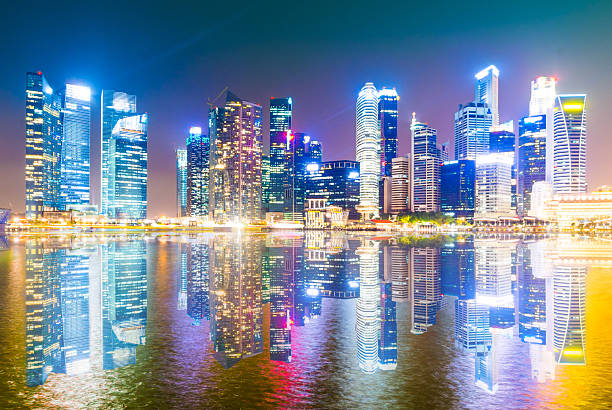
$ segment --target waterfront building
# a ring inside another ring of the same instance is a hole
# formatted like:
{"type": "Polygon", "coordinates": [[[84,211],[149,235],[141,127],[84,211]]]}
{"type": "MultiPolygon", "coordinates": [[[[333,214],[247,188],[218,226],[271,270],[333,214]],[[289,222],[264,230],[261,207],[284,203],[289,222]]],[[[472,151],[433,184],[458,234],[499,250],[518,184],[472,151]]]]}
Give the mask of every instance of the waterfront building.
{"type": "Polygon", "coordinates": [[[177,217],[183,217],[187,216],[187,149],[180,148],[176,150],[176,167],[177,189],[176,187],[177,195],[177,217]]]}
{"type": "Polygon", "coordinates": [[[502,153],[495,153],[479,156],[476,160],[476,209],[475,213],[477,218],[494,218],[512,215],[511,198],[511,178],[514,153],[504,152],[502,153]]]}
{"type": "Polygon", "coordinates": [[[476,161],[468,159],[462,159],[458,160],[444,162],[441,167],[441,211],[446,214],[458,218],[464,218],[469,221],[473,219],[475,210],[476,190],[476,161]]]}
{"type": "Polygon", "coordinates": [[[518,202],[517,207],[519,215],[527,215],[531,207],[531,201],[534,184],[537,182],[546,180],[546,153],[547,131],[547,116],[543,114],[521,118],[519,122],[518,157],[518,179],[517,183],[518,193],[518,202]]]}
{"type": "Polygon", "coordinates": [[[499,123],[498,93],[499,71],[494,65],[491,65],[482,70],[475,75],[476,82],[475,83],[475,97],[474,102],[487,104],[491,111],[492,117],[492,125],[498,125],[499,123]]]}
{"type": "Polygon", "coordinates": [[[89,87],[67,83],[65,89],[61,92],[62,104],[62,112],[61,116],[62,128],[61,163],[61,208],[65,210],[82,208],[90,204],[90,129],[91,107],[91,91],[89,87]]]}
{"type": "Polygon", "coordinates": [[[107,186],[105,187],[107,216],[116,219],[144,219],[147,215],[148,151],[147,114],[137,114],[119,119],[114,125],[108,145],[108,161],[106,165],[108,172],[107,186]]]}
{"type": "Polygon", "coordinates": [[[208,215],[209,201],[209,174],[210,140],[208,136],[203,134],[201,127],[191,127],[189,131],[189,135],[186,140],[187,152],[187,215],[191,217],[200,217],[208,215]]]}
{"type": "MultiPolygon", "coordinates": [[[[290,130],[286,132],[286,145],[284,165],[285,169],[283,180],[284,219],[303,222],[304,218],[304,209],[307,187],[307,177],[309,173],[309,169],[313,170],[318,169],[320,162],[320,150],[314,152],[315,157],[311,157],[311,137],[302,133],[295,133],[290,130]]],[[[319,149],[321,145],[317,143],[319,149]]]]}
{"type": "Polygon", "coordinates": [[[262,212],[265,213],[269,212],[270,190],[270,155],[262,154],[262,212]]]}
{"type": "Polygon", "coordinates": [[[270,177],[269,200],[269,212],[283,212],[284,208],[284,191],[283,184],[286,171],[285,162],[285,153],[287,141],[287,131],[290,131],[292,127],[292,97],[276,98],[272,97],[270,100],[270,149],[269,153],[270,161],[270,177]]]}
{"type": "Polygon", "coordinates": [[[381,137],[380,141],[381,147],[381,176],[391,176],[392,170],[392,161],[397,155],[398,133],[398,105],[399,97],[395,89],[390,89],[384,88],[378,92],[379,102],[378,108],[381,137]]]}
{"type": "Polygon", "coordinates": [[[535,216],[539,216],[543,219],[556,223],[560,229],[568,229],[582,225],[587,226],[609,226],[612,219],[612,188],[603,186],[589,194],[563,194],[551,195],[550,191],[546,194],[542,195],[542,202],[545,204],[539,209],[542,213],[538,213],[534,209],[535,216]]]}
{"type": "Polygon", "coordinates": [[[531,94],[529,106],[529,115],[530,117],[542,115],[548,115],[550,109],[552,109],[554,105],[556,96],[556,79],[553,77],[540,76],[531,82],[531,94]]]}
{"type": "Polygon", "coordinates": [[[101,163],[100,214],[109,216],[109,194],[111,174],[110,163],[111,159],[110,152],[110,144],[112,137],[114,128],[119,120],[123,118],[136,115],[136,96],[110,90],[103,90],[101,100],[102,119],[101,132],[101,163]]]}
{"type": "Polygon", "coordinates": [[[436,143],[437,134],[436,130],[425,123],[419,122],[415,119],[417,114],[413,113],[411,128],[412,139],[411,137],[412,148],[411,151],[413,156],[411,178],[412,176],[411,192],[410,199],[412,212],[438,212],[440,209],[440,165],[439,154],[436,143]]]}
{"type": "Polygon", "coordinates": [[[247,222],[257,220],[262,217],[262,168],[261,164],[262,152],[262,109],[260,105],[245,101],[228,91],[224,107],[212,107],[209,113],[209,130],[211,145],[210,160],[209,213],[216,222],[247,222]]]}
{"type": "Polygon", "coordinates": [[[27,72],[26,79],[26,165],[25,171],[26,187],[26,218],[31,219],[40,219],[44,210],[61,210],[61,157],[62,135],[61,110],[62,106],[61,97],[55,93],[40,71],[38,72],[27,72]]]}
{"type": "Polygon", "coordinates": [[[357,210],[360,198],[360,184],[359,163],[355,161],[342,160],[323,162],[317,170],[310,171],[307,180],[307,189],[306,198],[325,198],[327,205],[337,206],[349,212],[349,218],[353,220],[359,219],[359,214],[357,210]]]}
{"type": "Polygon", "coordinates": [[[379,100],[378,93],[373,83],[369,82],[362,87],[357,100],[356,111],[356,159],[360,166],[360,201],[359,205],[362,209],[364,217],[371,216],[378,216],[379,212],[378,206],[379,202],[379,183],[381,167],[381,137],[379,125],[379,100]]]}
{"type": "Polygon", "coordinates": [[[392,169],[391,173],[392,177],[391,184],[391,212],[395,214],[404,214],[409,212],[410,208],[411,178],[412,165],[411,164],[411,156],[401,156],[392,159],[392,169]]]}
{"type": "Polygon", "coordinates": [[[494,125],[491,127],[489,137],[489,153],[500,153],[505,152],[513,154],[513,162],[511,176],[511,207],[514,212],[516,212],[517,206],[517,168],[515,158],[516,137],[514,131],[514,124],[513,119],[507,122],[496,126],[494,125]]]}
{"type": "Polygon", "coordinates": [[[552,153],[553,162],[552,179],[554,192],[559,194],[582,193],[587,192],[586,169],[586,145],[587,141],[586,118],[586,94],[576,94],[574,95],[561,95],[557,96],[553,112],[553,130],[552,153]]]}
{"type": "Polygon", "coordinates": [[[488,153],[489,147],[489,135],[490,129],[493,124],[493,115],[491,109],[486,103],[480,102],[471,102],[464,105],[460,105],[454,117],[455,157],[455,159],[475,159],[480,155],[488,153]]]}

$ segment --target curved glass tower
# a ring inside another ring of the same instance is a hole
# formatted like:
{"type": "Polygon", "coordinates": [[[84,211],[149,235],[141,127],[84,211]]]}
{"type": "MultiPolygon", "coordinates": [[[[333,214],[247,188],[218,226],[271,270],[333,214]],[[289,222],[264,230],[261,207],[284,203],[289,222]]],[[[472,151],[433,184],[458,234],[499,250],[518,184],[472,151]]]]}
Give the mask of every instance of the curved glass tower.
{"type": "Polygon", "coordinates": [[[356,159],[360,165],[360,174],[361,178],[360,191],[360,206],[363,207],[371,208],[374,215],[378,215],[378,210],[379,192],[378,183],[380,176],[381,143],[380,138],[378,115],[379,114],[378,107],[379,100],[378,93],[373,83],[367,82],[362,88],[358,96],[356,110],[356,159]]]}

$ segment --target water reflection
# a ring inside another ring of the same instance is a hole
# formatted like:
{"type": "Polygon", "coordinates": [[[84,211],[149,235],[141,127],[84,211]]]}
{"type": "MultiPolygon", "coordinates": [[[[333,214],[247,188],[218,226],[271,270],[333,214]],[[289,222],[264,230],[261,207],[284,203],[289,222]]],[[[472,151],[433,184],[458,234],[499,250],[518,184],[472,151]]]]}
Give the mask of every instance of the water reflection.
{"type": "MultiPolygon", "coordinates": [[[[533,382],[544,383],[555,379],[557,366],[586,365],[586,335],[585,310],[587,267],[612,265],[610,242],[556,238],[539,240],[496,237],[423,238],[409,239],[348,236],[339,232],[308,232],[304,234],[262,235],[209,234],[164,237],[175,251],[176,308],[188,316],[192,326],[204,327],[210,340],[202,340],[220,366],[228,370],[249,357],[264,355],[272,361],[289,364],[300,352],[294,341],[296,328],[321,325],[326,298],[354,304],[353,360],[359,371],[367,375],[398,371],[402,351],[401,326],[406,326],[407,337],[425,340],[444,311],[454,318],[453,348],[473,364],[474,385],[492,394],[498,391],[504,370],[498,357],[508,353],[509,343],[527,344],[533,382]]],[[[97,370],[109,370],[136,363],[136,352],[147,340],[148,289],[152,278],[147,273],[148,250],[152,245],[146,239],[74,241],[39,238],[25,241],[26,297],[26,369],[28,386],[42,385],[51,373],[77,375],[97,370]]]]}

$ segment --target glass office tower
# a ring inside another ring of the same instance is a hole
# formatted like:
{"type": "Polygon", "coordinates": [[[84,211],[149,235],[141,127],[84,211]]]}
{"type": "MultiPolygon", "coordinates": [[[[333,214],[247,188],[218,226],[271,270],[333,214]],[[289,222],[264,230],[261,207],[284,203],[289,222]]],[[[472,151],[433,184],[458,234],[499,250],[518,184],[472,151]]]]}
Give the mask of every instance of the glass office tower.
{"type": "Polygon", "coordinates": [[[210,140],[208,136],[203,134],[201,127],[191,127],[189,131],[189,136],[186,141],[187,151],[187,214],[192,217],[204,216],[208,215],[209,199],[209,166],[210,140]]]}
{"type": "Polygon", "coordinates": [[[518,211],[519,215],[526,215],[529,211],[531,207],[531,195],[534,182],[546,181],[546,149],[547,127],[546,115],[538,115],[536,116],[524,117],[519,122],[518,163],[518,211]]]}
{"type": "Polygon", "coordinates": [[[103,90],[101,100],[101,119],[102,123],[101,132],[101,179],[100,202],[100,213],[103,215],[109,215],[109,204],[110,170],[109,165],[111,160],[110,153],[110,142],[112,138],[113,130],[118,121],[123,118],[136,115],[136,97],[122,92],[118,92],[110,90],[103,90]]]}
{"type": "Polygon", "coordinates": [[[306,198],[326,198],[327,204],[341,207],[345,211],[349,211],[349,219],[359,219],[359,214],[356,209],[359,204],[360,185],[359,168],[359,163],[355,161],[342,160],[340,161],[333,161],[323,162],[318,170],[308,173],[306,198]]]}
{"type": "Polygon", "coordinates": [[[370,211],[370,214],[378,215],[380,167],[381,157],[381,150],[378,107],[379,103],[378,93],[373,83],[368,82],[362,88],[358,96],[356,108],[356,159],[360,165],[360,174],[361,178],[360,191],[360,206],[370,211]]]}
{"type": "Polygon", "coordinates": [[[111,218],[124,219],[145,219],[147,214],[147,182],[148,174],[147,167],[148,163],[147,142],[147,114],[142,114],[122,118],[114,125],[108,145],[108,179],[106,188],[107,202],[107,216],[111,218]]]}
{"type": "Polygon", "coordinates": [[[438,212],[440,208],[440,166],[439,151],[436,145],[437,131],[425,123],[417,122],[415,113],[414,112],[411,125],[412,141],[412,149],[413,159],[411,176],[412,174],[411,210],[414,212],[438,212]]]}
{"type": "Polygon", "coordinates": [[[61,199],[60,195],[62,130],[61,115],[61,97],[54,92],[40,71],[38,72],[27,72],[26,79],[26,167],[25,173],[26,183],[26,218],[31,219],[37,219],[41,217],[44,210],[56,210],[61,208],[61,199]]]}
{"type": "Polygon", "coordinates": [[[378,106],[379,115],[381,138],[381,176],[391,176],[392,169],[392,159],[397,157],[398,131],[398,105],[399,97],[395,89],[389,89],[383,88],[379,93],[379,108],[378,106]]]}
{"type": "Polygon", "coordinates": [[[493,124],[493,115],[491,109],[486,103],[478,102],[471,102],[464,105],[459,105],[459,110],[455,113],[454,122],[455,150],[455,159],[474,159],[479,155],[488,153],[489,145],[489,133],[490,129],[493,124]]]}
{"type": "Polygon", "coordinates": [[[67,84],[62,94],[63,101],[62,118],[61,179],[61,193],[62,209],[68,209],[90,204],[90,136],[91,114],[91,91],[89,87],[71,84],[67,84]]]}
{"type": "Polygon", "coordinates": [[[286,170],[285,163],[285,152],[287,140],[287,131],[290,131],[292,126],[292,97],[285,98],[270,98],[270,130],[269,177],[270,181],[269,188],[269,205],[268,207],[270,212],[283,212],[284,206],[284,196],[283,181],[286,170]]]}
{"type": "Polygon", "coordinates": [[[469,221],[473,219],[475,210],[475,205],[476,189],[475,185],[476,177],[476,166],[474,160],[462,159],[463,160],[448,161],[443,163],[441,167],[441,211],[446,214],[458,218],[464,218],[469,221]]]}
{"type": "Polygon", "coordinates": [[[499,125],[498,93],[499,71],[494,65],[491,65],[475,75],[476,80],[475,85],[475,103],[485,103],[490,108],[492,116],[492,125],[499,125]]]}

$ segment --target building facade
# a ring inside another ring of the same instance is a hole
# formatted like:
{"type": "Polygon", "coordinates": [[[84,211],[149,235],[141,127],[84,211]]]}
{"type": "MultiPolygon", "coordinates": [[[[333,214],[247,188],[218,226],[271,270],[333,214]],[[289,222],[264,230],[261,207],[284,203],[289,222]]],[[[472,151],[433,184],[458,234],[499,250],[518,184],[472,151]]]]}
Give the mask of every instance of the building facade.
{"type": "Polygon", "coordinates": [[[189,135],[186,141],[187,151],[187,214],[191,217],[200,217],[208,215],[209,201],[209,168],[210,140],[208,136],[203,134],[201,127],[191,127],[189,131],[189,135]]]}
{"type": "Polygon", "coordinates": [[[176,150],[176,171],[177,185],[176,189],[177,195],[177,217],[181,218],[187,216],[187,149],[180,148],[176,150]]]}
{"type": "Polygon", "coordinates": [[[517,210],[519,215],[526,215],[529,211],[531,207],[531,196],[534,183],[546,180],[546,152],[547,130],[547,116],[542,114],[522,118],[519,122],[518,157],[518,179],[517,183],[518,199],[517,210]]]}
{"type": "Polygon", "coordinates": [[[511,179],[513,160],[513,153],[491,153],[493,154],[481,155],[476,160],[476,217],[483,218],[494,218],[512,215],[511,198],[511,179]]]}
{"type": "Polygon", "coordinates": [[[391,176],[392,170],[392,161],[397,155],[398,133],[398,107],[399,97],[395,89],[390,89],[384,88],[378,92],[379,100],[379,107],[378,105],[381,137],[381,176],[391,176]]]}
{"type": "Polygon", "coordinates": [[[439,152],[436,145],[437,131],[426,124],[417,121],[414,112],[411,127],[412,140],[411,138],[412,147],[411,151],[413,156],[411,178],[412,176],[411,193],[410,198],[412,212],[438,212],[440,209],[440,165],[439,152]]]}
{"type": "Polygon", "coordinates": [[[285,152],[287,148],[287,132],[291,130],[292,124],[292,97],[285,98],[270,98],[270,144],[269,159],[270,163],[269,172],[269,203],[268,208],[270,212],[283,212],[284,208],[284,193],[283,184],[286,171],[285,162],[285,152]]]}
{"type": "Polygon", "coordinates": [[[262,166],[261,162],[262,154],[262,109],[260,105],[245,101],[228,91],[224,107],[213,107],[209,112],[209,131],[211,142],[210,164],[209,213],[216,222],[246,222],[260,219],[262,215],[262,166]]]}
{"type": "Polygon", "coordinates": [[[552,182],[555,193],[583,193],[587,191],[586,170],[586,145],[587,141],[586,118],[586,95],[582,94],[562,95],[557,96],[553,112],[553,136],[552,153],[553,157],[552,182]]]}
{"type": "Polygon", "coordinates": [[[500,121],[498,103],[498,94],[499,70],[493,65],[491,65],[475,75],[476,82],[475,83],[475,97],[474,101],[477,103],[485,103],[490,108],[492,116],[492,125],[498,125],[500,121]]]}
{"type": "Polygon", "coordinates": [[[391,203],[391,213],[398,214],[408,213],[410,210],[411,176],[412,167],[410,156],[401,156],[392,159],[391,203]]]}
{"type": "Polygon", "coordinates": [[[469,221],[473,220],[475,209],[476,187],[476,164],[474,160],[462,159],[463,160],[448,161],[443,163],[441,167],[441,211],[456,218],[464,218],[469,221]]]}
{"type": "Polygon", "coordinates": [[[480,102],[473,102],[463,105],[459,105],[459,110],[455,113],[454,122],[455,150],[455,159],[475,159],[477,156],[488,153],[489,146],[489,135],[490,129],[493,124],[493,115],[491,110],[486,103],[480,102]]]}
{"type": "Polygon", "coordinates": [[[379,194],[379,184],[381,165],[381,147],[379,123],[379,102],[378,93],[373,83],[368,82],[362,88],[358,95],[356,113],[356,159],[360,166],[360,207],[368,211],[364,213],[374,216],[378,215],[379,194]]]}
{"type": "Polygon", "coordinates": [[[349,218],[354,220],[359,218],[359,214],[356,209],[359,204],[360,194],[360,186],[359,163],[355,161],[343,160],[335,161],[323,162],[317,171],[309,172],[306,197],[309,198],[325,198],[328,205],[341,207],[345,211],[349,211],[349,218]]]}

